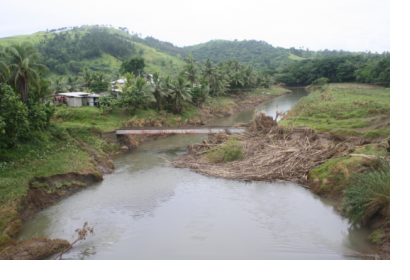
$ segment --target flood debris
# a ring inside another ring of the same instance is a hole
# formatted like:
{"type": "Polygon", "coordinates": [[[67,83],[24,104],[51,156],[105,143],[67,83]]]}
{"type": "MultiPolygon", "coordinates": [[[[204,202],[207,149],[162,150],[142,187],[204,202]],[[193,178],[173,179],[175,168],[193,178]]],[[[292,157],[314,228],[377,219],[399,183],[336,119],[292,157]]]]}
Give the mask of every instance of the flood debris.
{"type": "Polygon", "coordinates": [[[189,168],[193,171],[209,176],[244,181],[268,181],[297,182],[303,185],[307,182],[307,173],[312,169],[324,163],[330,159],[345,156],[354,151],[356,146],[361,145],[362,140],[355,138],[350,138],[338,143],[327,144],[318,132],[311,128],[307,127],[282,126],[277,124],[277,119],[280,114],[277,109],[275,118],[268,116],[263,112],[255,114],[253,122],[247,125],[247,131],[239,135],[230,135],[219,133],[215,135],[208,140],[204,139],[202,143],[187,146],[188,151],[187,155],[181,156],[172,163],[173,167],[189,168]],[[223,145],[231,138],[238,140],[245,156],[242,160],[225,163],[210,163],[204,155],[212,148],[223,145]]]}

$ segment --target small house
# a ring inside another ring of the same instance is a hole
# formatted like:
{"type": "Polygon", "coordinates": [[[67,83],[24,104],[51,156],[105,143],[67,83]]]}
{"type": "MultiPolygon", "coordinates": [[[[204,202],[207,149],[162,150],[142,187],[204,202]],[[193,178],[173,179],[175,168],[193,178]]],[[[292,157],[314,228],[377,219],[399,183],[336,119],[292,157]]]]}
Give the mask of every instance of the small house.
{"type": "Polygon", "coordinates": [[[67,93],[62,93],[56,94],[54,95],[54,99],[57,105],[65,104],[69,107],[93,106],[98,106],[98,99],[101,95],[91,93],[79,92],[71,92],[67,93]]]}

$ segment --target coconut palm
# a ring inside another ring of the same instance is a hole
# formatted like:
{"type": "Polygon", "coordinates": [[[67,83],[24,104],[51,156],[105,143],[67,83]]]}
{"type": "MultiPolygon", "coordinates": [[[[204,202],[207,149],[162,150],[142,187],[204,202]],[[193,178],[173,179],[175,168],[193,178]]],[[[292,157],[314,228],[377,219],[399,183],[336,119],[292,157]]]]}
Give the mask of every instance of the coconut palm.
{"type": "Polygon", "coordinates": [[[125,78],[123,88],[127,89],[131,87],[134,83],[135,82],[135,78],[133,73],[128,72],[124,74],[125,78]]]}
{"type": "Polygon", "coordinates": [[[40,77],[40,79],[36,80],[32,83],[31,84],[32,90],[33,88],[33,93],[35,94],[35,98],[39,99],[46,99],[50,94],[50,88],[51,84],[50,80],[46,79],[44,79],[40,77]]]}
{"type": "Polygon", "coordinates": [[[22,101],[26,101],[28,98],[28,88],[29,82],[33,82],[39,78],[37,71],[47,74],[49,69],[44,65],[36,63],[43,58],[39,52],[28,42],[21,44],[14,44],[11,46],[6,48],[5,51],[8,57],[7,60],[7,64],[10,74],[8,81],[15,84],[18,92],[21,96],[22,101]]]}
{"type": "Polygon", "coordinates": [[[8,78],[9,78],[10,72],[8,67],[6,63],[7,55],[6,53],[0,50],[0,82],[7,82],[8,78]]]}
{"type": "Polygon", "coordinates": [[[167,90],[167,89],[165,86],[164,80],[159,72],[157,72],[157,71],[153,73],[152,81],[153,83],[153,94],[156,101],[156,104],[157,110],[162,110],[162,103],[163,97],[165,97],[168,95],[167,90]]]}
{"type": "Polygon", "coordinates": [[[94,74],[93,80],[100,83],[107,83],[109,82],[109,78],[101,71],[99,71],[95,73],[94,74]]]}
{"type": "Polygon", "coordinates": [[[216,71],[212,77],[211,82],[211,83],[213,90],[213,95],[214,97],[216,93],[225,93],[228,87],[229,87],[229,82],[228,84],[227,78],[225,74],[219,71],[216,71]]]}
{"type": "Polygon", "coordinates": [[[87,67],[85,67],[80,73],[79,71],[79,75],[83,80],[84,86],[88,87],[89,88],[94,79],[93,71],[91,70],[87,67]]]}
{"type": "Polygon", "coordinates": [[[234,73],[231,77],[231,84],[235,85],[237,88],[239,84],[240,85],[242,86],[244,83],[244,81],[242,73],[238,72],[234,73]]]}
{"type": "Polygon", "coordinates": [[[152,93],[152,87],[150,83],[147,83],[145,79],[141,77],[137,77],[133,82],[132,86],[125,91],[127,92],[129,99],[129,105],[130,105],[134,106],[134,110],[139,106],[143,106],[147,105],[149,101],[155,101],[155,99],[152,93]]]}
{"type": "Polygon", "coordinates": [[[82,78],[83,77],[75,76],[67,76],[66,81],[67,79],[67,90],[70,92],[77,92],[81,88],[81,84],[84,82],[82,78]]]}
{"type": "Polygon", "coordinates": [[[189,81],[190,81],[191,85],[194,86],[194,84],[198,84],[199,83],[198,79],[200,70],[195,64],[191,63],[192,64],[188,64],[184,67],[184,71],[181,75],[189,81]]]}
{"type": "Polygon", "coordinates": [[[173,98],[175,106],[175,112],[180,112],[182,109],[182,102],[186,100],[191,101],[192,99],[190,88],[190,84],[181,76],[178,76],[177,79],[172,82],[169,86],[169,93],[172,98],[173,98]]]}
{"type": "Polygon", "coordinates": [[[244,76],[244,82],[248,87],[252,88],[255,83],[256,83],[257,79],[256,72],[253,67],[249,65],[245,70],[244,73],[243,78],[244,76]]]}
{"type": "Polygon", "coordinates": [[[208,94],[209,96],[210,79],[215,73],[217,71],[216,67],[214,67],[212,63],[209,58],[208,58],[204,65],[203,74],[204,78],[207,78],[208,86],[208,94]]]}
{"type": "Polygon", "coordinates": [[[239,62],[238,60],[233,60],[232,63],[231,67],[230,67],[234,73],[239,72],[243,71],[242,70],[242,66],[239,62]]]}
{"type": "Polygon", "coordinates": [[[51,81],[50,90],[52,94],[68,92],[67,85],[67,79],[63,76],[59,76],[57,77],[51,81]]]}

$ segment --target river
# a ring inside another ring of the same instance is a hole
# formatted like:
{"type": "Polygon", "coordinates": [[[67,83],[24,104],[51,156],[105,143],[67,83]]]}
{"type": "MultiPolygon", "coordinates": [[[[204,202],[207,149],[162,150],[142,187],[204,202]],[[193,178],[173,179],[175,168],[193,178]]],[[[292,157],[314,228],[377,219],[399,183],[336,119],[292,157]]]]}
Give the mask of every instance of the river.
{"type": "MultiPolygon", "coordinates": [[[[175,135],[171,137],[141,144],[139,148],[114,160],[116,172],[105,176],[105,180],[95,184],[40,212],[24,223],[22,232],[19,238],[23,240],[36,236],[74,240],[76,235],[74,229],[82,227],[85,221],[95,226],[94,234],[63,255],[63,259],[349,259],[352,253],[374,253],[365,238],[371,233],[365,228],[351,228],[347,220],[342,218],[334,209],[338,202],[317,196],[301,186],[293,183],[247,183],[203,176],[185,169],[172,168],[162,157],[171,161],[186,153],[185,145],[201,141],[207,135],[175,135]]],[[[280,110],[287,110],[308,93],[302,88],[293,88],[291,94],[278,97],[258,106],[258,110],[263,110],[274,116],[277,103],[280,110]]],[[[228,125],[238,122],[249,122],[253,116],[253,108],[216,121],[208,125],[228,125]]]]}

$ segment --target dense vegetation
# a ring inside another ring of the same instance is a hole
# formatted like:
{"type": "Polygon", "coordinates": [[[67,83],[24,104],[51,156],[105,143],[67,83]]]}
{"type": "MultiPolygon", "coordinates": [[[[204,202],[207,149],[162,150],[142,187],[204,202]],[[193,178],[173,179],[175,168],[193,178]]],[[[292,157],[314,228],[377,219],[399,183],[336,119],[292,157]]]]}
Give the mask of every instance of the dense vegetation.
{"type": "MultiPolygon", "coordinates": [[[[36,46],[40,53],[44,54],[45,58],[44,64],[51,70],[58,74],[75,73],[79,72],[85,65],[81,62],[85,59],[101,58],[104,52],[120,60],[126,59],[132,56],[136,50],[134,44],[120,37],[116,34],[111,34],[106,29],[94,28],[89,30],[86,34],[81,35],[75,28],[73,32],[65,32],[52,35],[44,35],[44,40],[40,41],[36,46]]],[[[93,69],[96,70],[103,70],[101,69],[93,69]]]]}
{"type": "Polygon", "coordinates": [[[342,82],[355,82],[375,84],[386,86],[390,86],[390,54],[387,53],[382,55],[358,55],[334,56],[298,61],[291,64],[282,69],[280,73],[274,76],[277,82],[282,82],[289,86],[296,85],[308,85],[317,79],[322,78],[326,78],[331,82],[335,83],[342,82]]]}

